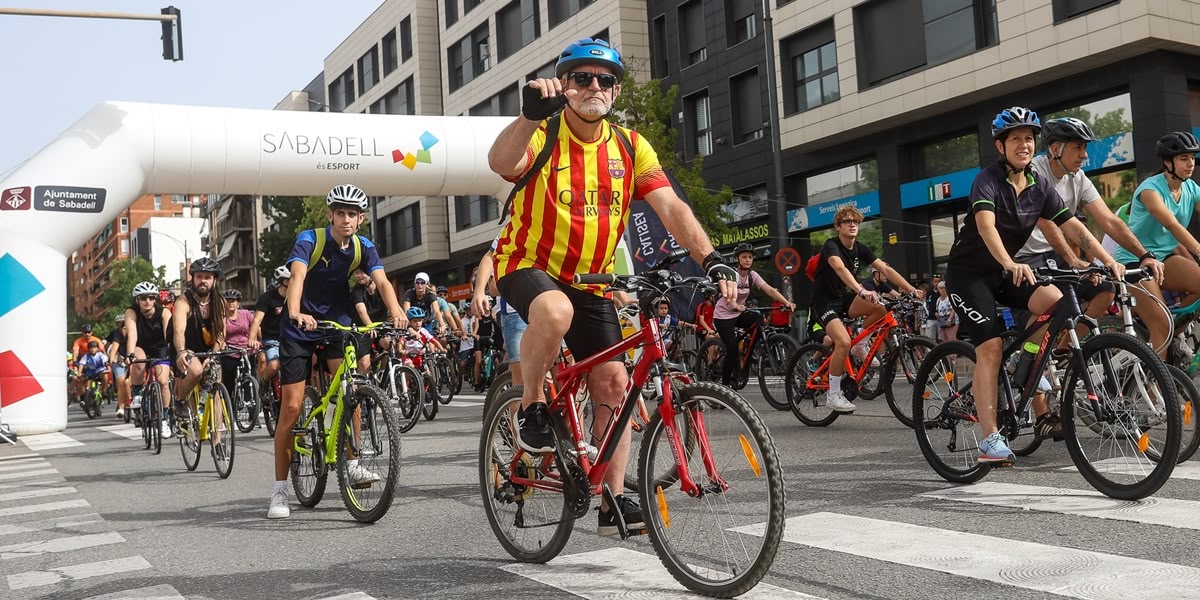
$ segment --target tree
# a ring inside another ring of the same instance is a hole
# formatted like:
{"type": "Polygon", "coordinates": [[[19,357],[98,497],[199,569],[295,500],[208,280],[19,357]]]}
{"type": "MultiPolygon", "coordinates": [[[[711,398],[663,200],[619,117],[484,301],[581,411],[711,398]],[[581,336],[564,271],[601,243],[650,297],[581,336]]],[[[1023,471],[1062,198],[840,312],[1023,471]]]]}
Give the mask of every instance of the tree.
{"type": "Polygon", "coordinates": [[[256,268],[260,276],[270,281],[273,277],[273,270],[284,263],[295,242],[297,232],[305,215],[306,204],[305,199],[298,197],[277,197],[273,196],[264,198],[263,205],[264,216],[273,220],[274,224],[271,228],[262,231],[259,236],[259,255],[256,262],[256,268]]]}
{"type": "Polygon", "coordinates": [[[722,186],[719,191],[708,188],[702,174],[703,158],[698,157],[685,164],[680,162],[675,152],[678,130],[669,126],[678,95],[678,86],[674,85],[664,91],[659,80],[653,78],[641,83],[637,78],[637,69],[628,68],[621,84],[621,92],[614,104],[613,122],[635,131],[647,140],[657,150],[659,160],[664,170],[673,175],[684,191],[693,212],[710,237],[724,233],[727,229],[728,216],[724,209],[734,196],[729,186],[722,186]]]}
{"type": "Polygon", "coordinates": [[[165,268],[161,266],[156,269],[151,262],[139,257],[128,260],[115,261],[110,271],[111,286],[102,294],[100,303],[103,308],[99,322],[94,324],[95,334],[103,339],[112,330],[116,315],[124,311],[132,302],[131,292],[136,284],[145,281],[150,281],[162,289],[167,288],[165,268]]]}
{"type": "Polygon", "coordinates": [[[1097,138],[1104,138],[1133,130],[1131,123],[1124,118],[1125,108],[1118,108],[1093,119],[1091,112],[1081,107],[1075,108],[1046,115],[1045,119],[1074,117],[1088,124],[1097,138]]]}

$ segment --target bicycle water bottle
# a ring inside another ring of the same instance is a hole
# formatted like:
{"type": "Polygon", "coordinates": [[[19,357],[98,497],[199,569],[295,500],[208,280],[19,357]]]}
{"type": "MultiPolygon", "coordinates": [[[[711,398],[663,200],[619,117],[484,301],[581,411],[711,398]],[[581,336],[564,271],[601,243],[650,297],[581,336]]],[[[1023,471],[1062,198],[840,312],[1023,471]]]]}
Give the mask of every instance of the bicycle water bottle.
{"type": "Polygon", "coordinates": [[[1035,357],[1040,348],[1036,343],[1027,341],[1023,345],[1016,366],[1013,376],[1017,384],[1023,386],[1027,380],[1035,357]]]}

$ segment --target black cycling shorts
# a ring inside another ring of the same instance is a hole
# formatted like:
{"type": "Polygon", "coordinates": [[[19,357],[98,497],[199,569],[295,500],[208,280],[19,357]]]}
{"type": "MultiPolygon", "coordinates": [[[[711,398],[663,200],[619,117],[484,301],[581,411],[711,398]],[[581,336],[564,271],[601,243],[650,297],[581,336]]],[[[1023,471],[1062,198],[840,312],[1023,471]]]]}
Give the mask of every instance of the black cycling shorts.
{"type": "MultiPolygon", "coordinates": [[[[1115,285],[1108,281],[1103,281],[1098,285],[1092,283],[1091,278],[1082,279],[1077,288],[1077,298],[1082,302],[1088,302],[1103,292],[1115,293],[1116,289],[1115,285]]],[[[1018,261],[1035,268],[1047,266],[1047,259],[1056,260],[1058,268],[1069,268],[1070,263],[1053,251],[1043,253],[1019,258],[1018,261]]]]}
{"type": "Polygon", "coordinates": [[[855,297],[855,294],[843,294],[839,296],[820,298],[814,298],[810,310],[810,320],[823,328],[827,327],[831,320],[847,318],[849,309],[855,297]]]}
{"type": "Polygon", "coordinates": [[[997,302],[1014,310],[1028,310],[1029,300],[1039,287],[1028,283],[1018,287],[1013,284],[1011,276],[1004,273],[999,267],[987,270],[961,270],[950,267],[944,280],[952,304],[960,322],[960,335],[967,337],[976,346],[988,340],[999,337],[1008,328],[996,308],[997,302]]]}
{"type": "Polygon", "coordinates": [[[280,365],[279,376],[281,385],[298,383],[307,381],[311,375],[312,369],[312,358],[314,354],[318,355],[319,360],[325,361],[343,358],[343,350],[339,342],[307,341],[286,339],[280,339],[280,365]]]}
{"type": "MultiPolygon", "coordinates": [[[[567,285],[552,278],[544,271],[533,268],[524,268],[500,278],[497,283],[501,295],[508,304],[513,307],[526,323],[534,323],[537,315],[531,320],[529,310],[534,300],[540,295],[549,291],[561,291],[567,296],[574,309],[573,320],[564,338],[565,343],[577,361],[594,355],[622,340],[622,333],[614,303],[609,299],[567,285]]],[[[623,360],[625,354],[619,354],[611,360],[623,360]]]]}

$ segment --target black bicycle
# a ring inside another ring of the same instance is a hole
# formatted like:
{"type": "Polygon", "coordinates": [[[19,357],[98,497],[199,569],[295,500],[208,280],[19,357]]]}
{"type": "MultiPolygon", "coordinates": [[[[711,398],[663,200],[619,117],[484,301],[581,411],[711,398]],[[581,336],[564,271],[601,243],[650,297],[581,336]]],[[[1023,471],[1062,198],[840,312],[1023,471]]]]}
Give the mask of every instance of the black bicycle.
{"type": "MultiPolygon", "coordinates": [[[[1112,279],[1109,269],[1098,266],[1083,270],[1043,267],[1034,270],[1037,285],[1058,284],[1064,294],[1055,311],[1038,317],[1021,333],[1010,338],[1002,352],[1002,366],[1031,339],[1042,340],[1026,372],[1019,380],[1005,368],[1000,369],[997,402],[999,432],[1012,442],[1032,427],[1029,406],[1060,339],[1066,336],[1069,350],[1059,404],[1063,432],[1071,459],[1084,478],[1097,490],[1115,499],[1136,500],[1152,495],[1167,481],[1175,465],[1181,442],[1181,417],[1177,387],[1163,362],[1146,344],[1123,333],[1099,333],[1081,344],[1075,329],[1081,322],[1094,330],[1098,325],[1080,312],[1076,292],[1081,278],[1096,275],[1112,279]]],[[[980,443],[987,434],[980,428],[972,387],[976,354],[973,344],[951,340],[932,349],[920,366],[913,389],[913,411],[917,441],[927,462],[941,477],[956,483],[972,483],[984,477],[992,466],[978,461],[980,443]]]]}
{"type": "MultiPolygon", "coordinates": [[[[145,365],[142,390],[139,408],[129,408],[135,413],[134,418],[141,430],[146,449],[153,449],[155,454],[161,453],[163,419],[162,392],[154,374],[155,365],[164,362],[168,359],[158,358],[136,359],[130,358],[128,362],[130,366],[137,364],[145,365]]],[[[167,383],[166,388],[166,393],[170,394],[172,383],[167,383]]]]}
{"type": "MultiPolygon", "coordinates": [[[[765,317],[748,328],[737,328],[738,361],[733,374],[732,390],[741,390],[747,385],[752,370],[757,375],[760,391],[768,404],[777,410],[792,410],[786,391],[787,382],[786,378],[788,357],[800,347],[800,343],[782,328],[767,324],[766,315],[771,310],[786,310],[783,306],[755,309],[765,317]]],[[[705,341],[696,352],[696,365],[695,372],[699,381],[721,382],[726,349],[719,337],[705,341]]]]}
{"type": "Polygon", "coordinates": [[[252,359],[258,353],[247,348],[242,348],[230,345],[229,349],[238,352],[235,357],[238,361],[233,385],[230,389],[236,426],[241,433],[249,433],[258,425],[258,417],[262,409],[259,387],[252,359]]]}

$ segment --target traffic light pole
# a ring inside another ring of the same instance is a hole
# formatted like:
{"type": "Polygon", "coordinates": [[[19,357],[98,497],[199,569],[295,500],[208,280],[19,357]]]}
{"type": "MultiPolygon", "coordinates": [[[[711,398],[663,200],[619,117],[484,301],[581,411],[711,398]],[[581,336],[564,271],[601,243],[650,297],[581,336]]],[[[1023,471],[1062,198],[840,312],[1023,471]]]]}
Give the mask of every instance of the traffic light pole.
{"type": "Polygon", "coordinates": [[[155,15],[151,14],[122,13],[87,11],[76,11],[45,9],[21,8],[0,8],[0,15],[65,17],[76,18],[131,20],[160,21],[163,25],[164,59],[176,61],[182,59],[181,18],[179,10],[173,7],[162,8],[162,14],[155,15]]]}

